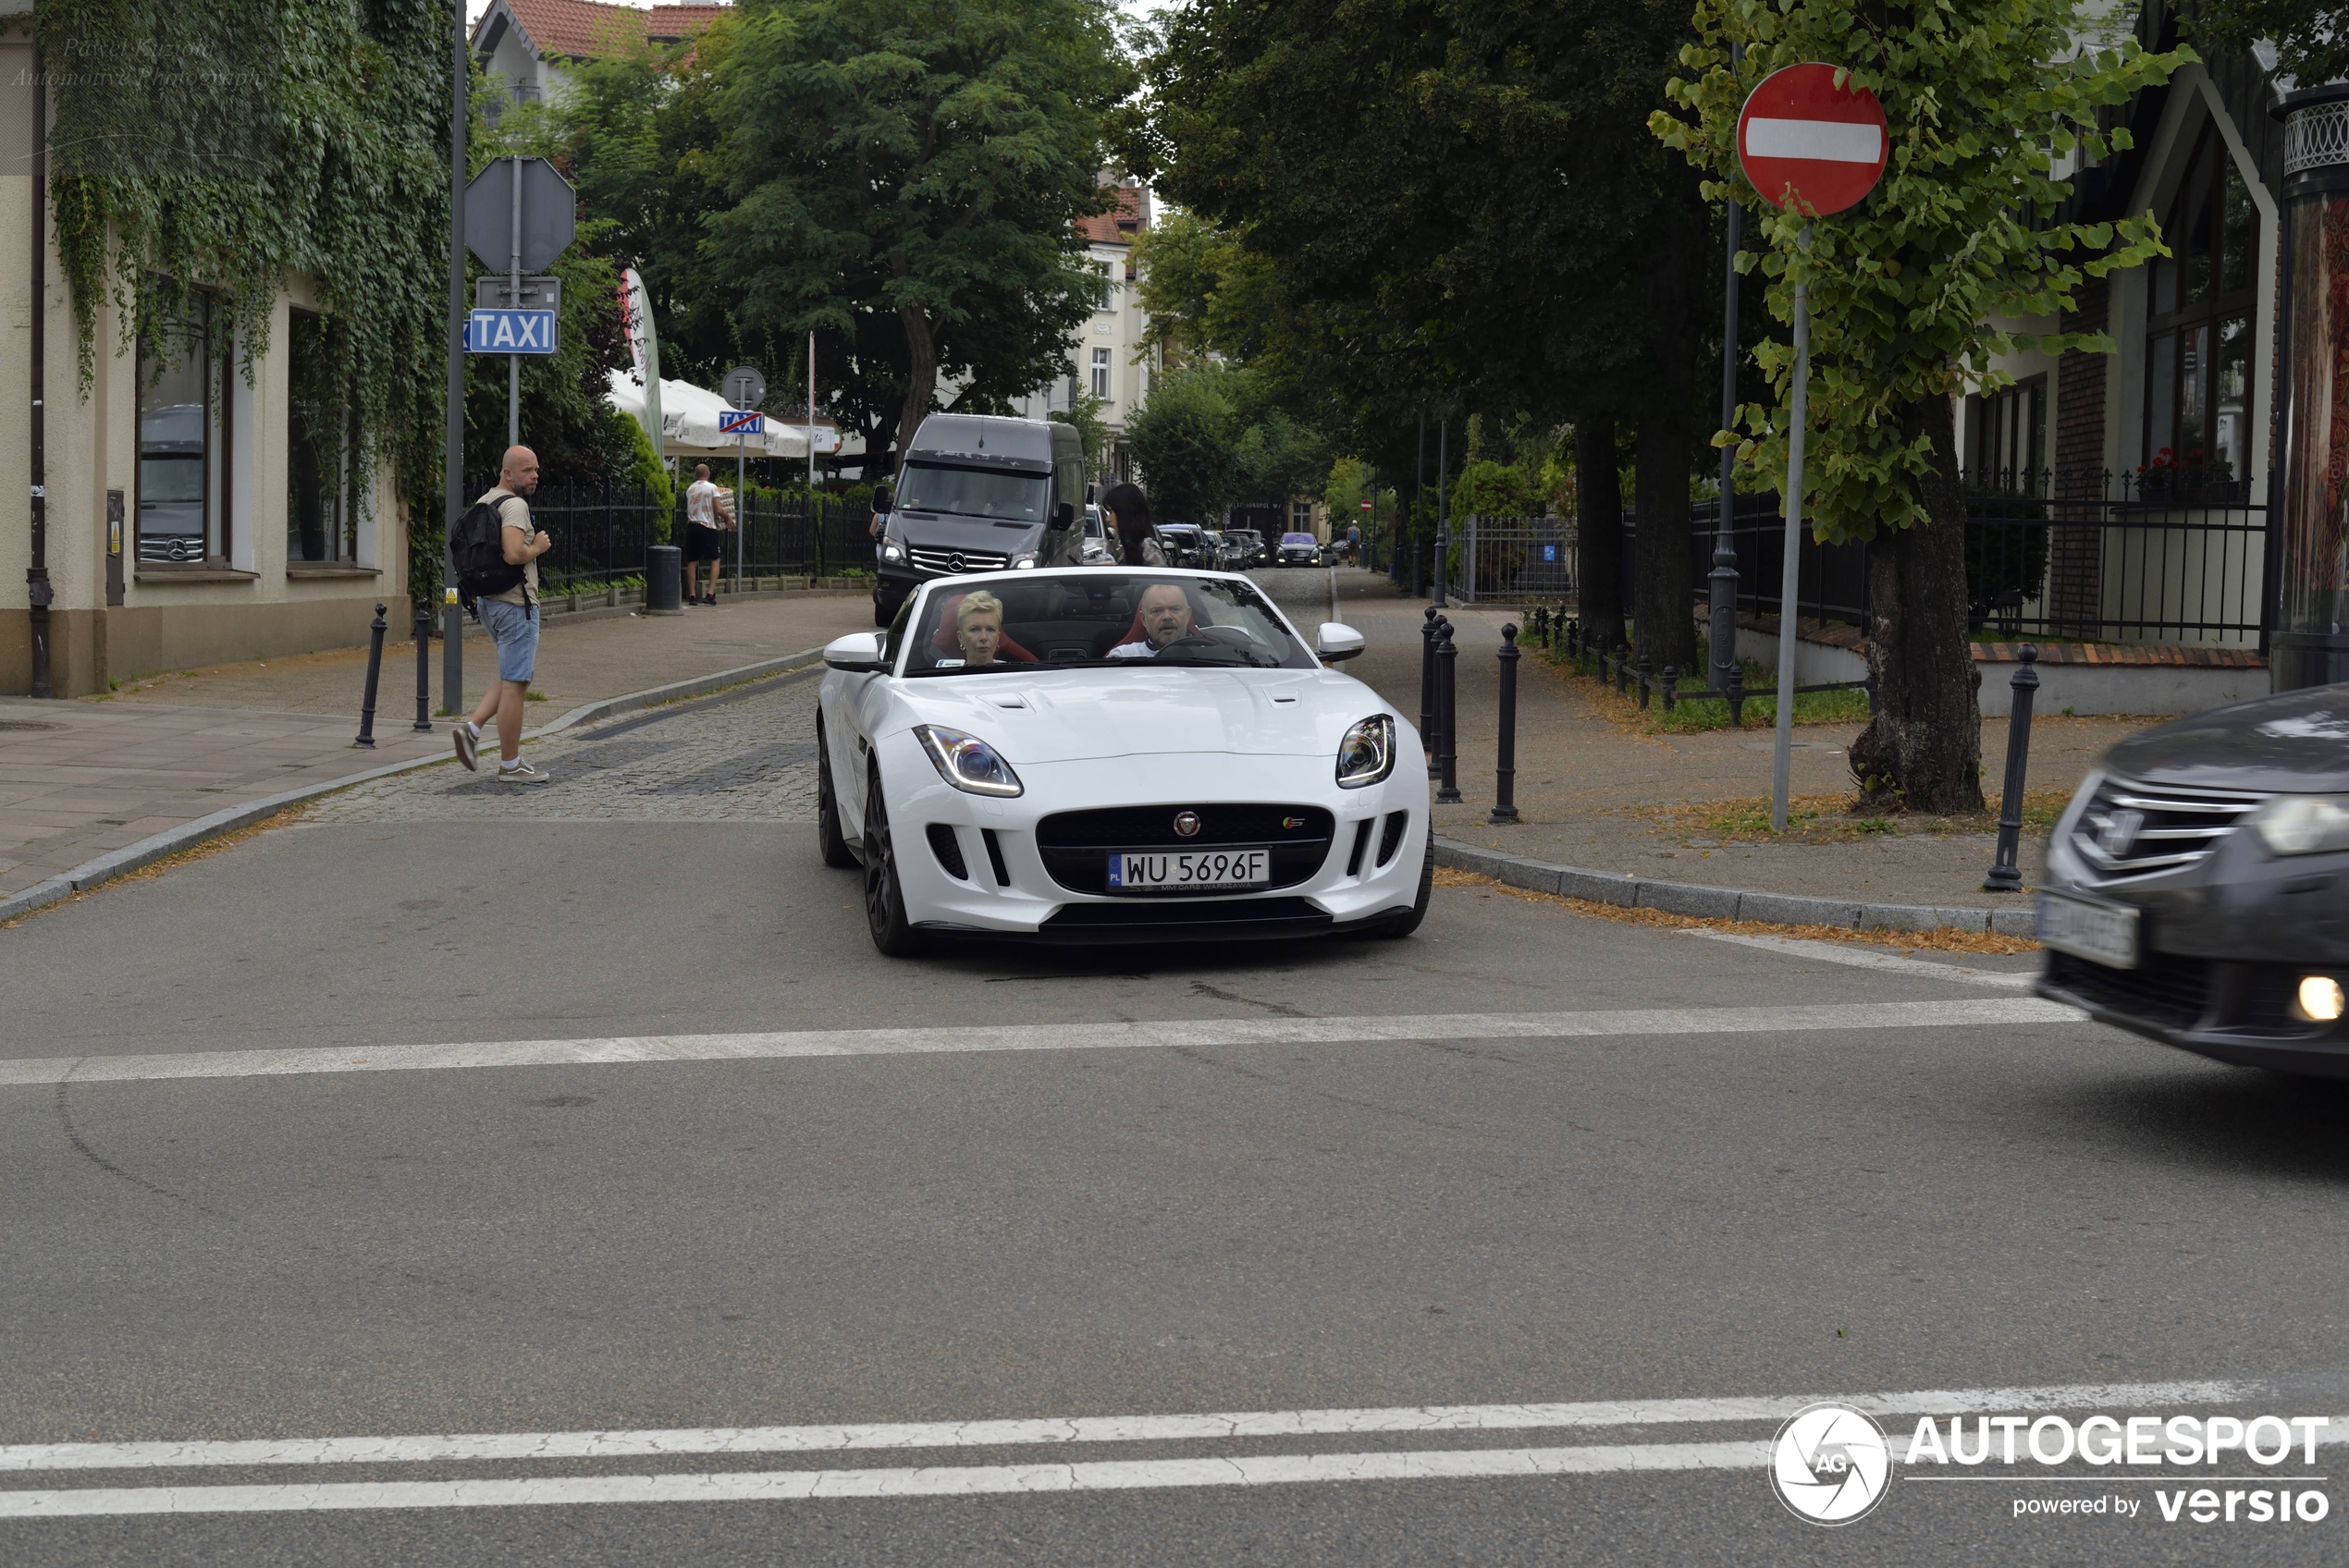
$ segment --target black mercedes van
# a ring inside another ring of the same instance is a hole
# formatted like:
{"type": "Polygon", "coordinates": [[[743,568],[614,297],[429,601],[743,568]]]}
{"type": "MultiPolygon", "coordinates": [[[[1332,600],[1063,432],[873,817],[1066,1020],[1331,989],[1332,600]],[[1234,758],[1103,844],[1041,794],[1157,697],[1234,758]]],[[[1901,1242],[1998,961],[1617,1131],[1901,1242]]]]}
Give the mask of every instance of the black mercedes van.
{"type": "Polygon", "coordinates": [[[876,624],[888,625],[917,583],[936,577],[1013,569],[1085,564],[1078,511],[1088,500],[1080,434],[1072,424],[995,416],[935,413],[925,418],[906,450],[896,493],[877,487],[874,507],[884,518],[874,596],[876,624]]]}

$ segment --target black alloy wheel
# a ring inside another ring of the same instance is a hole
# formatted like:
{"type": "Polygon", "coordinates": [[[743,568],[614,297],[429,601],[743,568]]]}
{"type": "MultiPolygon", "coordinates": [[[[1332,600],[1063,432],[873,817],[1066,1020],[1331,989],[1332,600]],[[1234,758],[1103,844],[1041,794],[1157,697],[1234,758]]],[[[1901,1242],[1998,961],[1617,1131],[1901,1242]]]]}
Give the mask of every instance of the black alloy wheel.
{"type": "Polygon", "coordinates": [[[919,951],[923,942],[907,919],[877,761],[869,766],[863,836],[865,899],[869,932],[877,949],[887,957],[911,957],[919,951]]]}
{"type": "Polygon", "coordinates": [[[818,802],[819,844],[823,863],[829,867],[838,869],[852,868],[859,864],[842,831],[827,740],[819,711],[818,722],[819,777],[818,802]]]}

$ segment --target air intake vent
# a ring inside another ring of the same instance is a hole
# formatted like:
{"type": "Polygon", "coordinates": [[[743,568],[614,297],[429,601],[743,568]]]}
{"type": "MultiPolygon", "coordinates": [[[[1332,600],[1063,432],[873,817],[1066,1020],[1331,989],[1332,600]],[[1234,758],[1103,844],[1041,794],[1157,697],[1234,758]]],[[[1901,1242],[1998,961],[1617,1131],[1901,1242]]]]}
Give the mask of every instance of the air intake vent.
{"type": "Polygon", "coordinates": [[[968,871],[955,830],[949,825],[932,824],[927,827],[927,836],[934,854],[942,869],[957,880],[969,881],[968,871]]]}
{"type": "Polygon", "coordinates": [[[991,828],[982,829],[982,835],[992,872],[998,886],[1008,888],[1012,883],[996,831],[991,828]]]}
{"type": "Polygon", "coordinates": [[[1360,875],[1373,822],[1366,818],[1359,825],[1347,864],[1347,874],[1350,878],[1360,875]]]}
{"type": "Polygon", "coordinates": [[[1389,814],[1385,823],[1377,854],[1376,864],[1383,868],[1394,858],[1405,834],[1408,820],[1407,811],[1389,814]]]}

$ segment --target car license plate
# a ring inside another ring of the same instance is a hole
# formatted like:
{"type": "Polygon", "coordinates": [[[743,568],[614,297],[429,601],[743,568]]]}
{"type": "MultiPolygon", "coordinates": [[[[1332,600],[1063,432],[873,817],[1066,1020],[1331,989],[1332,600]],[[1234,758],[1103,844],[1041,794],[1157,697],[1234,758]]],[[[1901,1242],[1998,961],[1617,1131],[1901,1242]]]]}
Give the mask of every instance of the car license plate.
{"type": "Polygon", "coordinates": [[[1113,852],[1107,859],[1107,887],[1113,891],[1150,891],[1237,888],[1270,884],[1269,851],[1260,850],[1113,852]]]}
{"type": "Polygon", "coordinates": [[[2140,912],[2134,907],[2044,891],[2037,895],[2034,934],[2044,946],[2113,967],[2131,970],[2138,967],[2140,912]]]}

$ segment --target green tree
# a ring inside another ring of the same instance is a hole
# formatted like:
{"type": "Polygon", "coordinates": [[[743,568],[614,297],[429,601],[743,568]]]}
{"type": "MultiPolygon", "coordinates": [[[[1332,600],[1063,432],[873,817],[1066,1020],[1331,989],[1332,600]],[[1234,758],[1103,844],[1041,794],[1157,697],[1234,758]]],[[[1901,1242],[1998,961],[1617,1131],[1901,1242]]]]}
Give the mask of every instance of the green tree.
{"type": "Polygon", "coordinates": [[[1209,366],[1154,376],[1145,401],[1127,421],[1126,439],[1152,500],[1153,516],[1162,521],[1210,522],[1224,510],[1241,484],[1241,471],[1236,447],[1237,415],[1234,372],[1209,366]]]}
{"type": "Polygon", "coordinates": [[[972,402],[1013,397],[1052,378],[1064,361],[1067,337],[1092,312],[1103,283],[1075,227],[1077,217],[1106,210],[1111,195],[1098,181],[1102,117],[1130,87],[1101,0],[744,0],[725,83],[732,206],[712,220],[709,251],[738,296],[744,324],[787,337],[818,327],[867,348],[870,330],[890,319],[902,344],[902,399],[894,429],[908,433],[934,405],[941,378],[956,380],[972,402]]]}
{"type": "Polygon", "coordinates": [[[2349,75],[2349,5],[2336,0],[2203,0],[2180,18],[2186,35],[2213,53],[2247,51],[2256,41],[2271,41],[2276,48],[2278,73],[2306,86],[2326,83],[2349,75]]]}
{"type": "MultiPolygon", "coordinates": [[[[1706,175],[1709,200],[1733,190],[1753,212],[1771,314],[1790,321],[1795,283],[1808,283],[1814,325],[1803,512],[1821,539],[1870,539],[1870,658],[1878,712],[1850,754],[1866,800],[1935,813],[1981,810],[1979,714],[1970,647],[1952,398],[1967,384],[1998,385],[1988,361],[2007,348],[2112,351],[2102,333],[2027,335],[1996,325],[2071,310],[2080,283],[2164,252],[2151,215],[2104,227],[2055,221],[2071,184],[2052,178],[2051,158],[2077,152],[2092,162],[2130,145],[2125,129],[2104,129],[2097,112],[2164,80],[2192,55],[2072,49],[2075,0],[1949,0],[1941,5],[1852,7],[1847,0],[1702,0],[1670,97],[1687,117],[1657,111],[1652,129],[1706,175]],[[1774,68],[1809,60],[1832,60],[1879,98],[1890,123],[1890,160],[1879,187],[1857,208],[1814,222],[1765,204],[1734,176],[1735,119],[1750,89],[1774,68]],[[1740,69],[1728,63],[1732,37],[1747,45],[1740,69]]],[[[1740,471],[1754,489],[1783,484],[1792,353],[1774,341],[1758,351],[1776,401],[1740,410],[1740,471]]]]}

